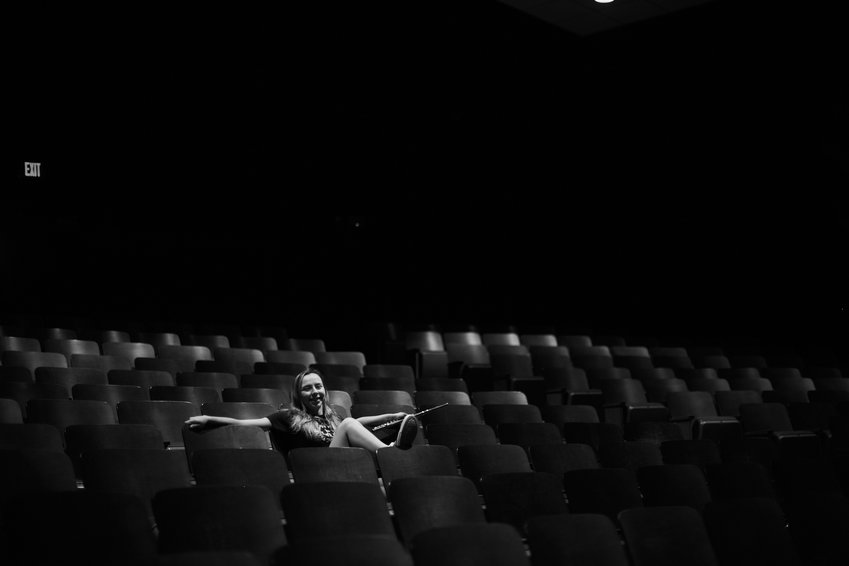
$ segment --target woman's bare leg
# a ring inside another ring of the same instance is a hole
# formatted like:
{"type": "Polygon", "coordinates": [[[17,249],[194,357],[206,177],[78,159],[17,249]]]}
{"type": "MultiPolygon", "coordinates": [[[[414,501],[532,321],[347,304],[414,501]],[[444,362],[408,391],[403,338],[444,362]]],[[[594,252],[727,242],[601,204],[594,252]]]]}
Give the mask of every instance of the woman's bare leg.
{"type": "Polygon", "coordinates": [[[349,417],[342,421],[338,427],[330,444],[331,447],[359,447],[371,450],[375,450],[388,447],[388,445],[379,440],[376,436],[357,420],[353,418],[349,417]]]}

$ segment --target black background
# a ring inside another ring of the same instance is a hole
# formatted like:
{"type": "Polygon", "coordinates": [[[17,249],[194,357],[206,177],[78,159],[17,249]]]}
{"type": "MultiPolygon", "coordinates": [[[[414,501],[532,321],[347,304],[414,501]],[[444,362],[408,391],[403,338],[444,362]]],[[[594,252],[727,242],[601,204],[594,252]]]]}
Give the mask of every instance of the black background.
{"type": "Polygon", "coordinates": [[[160,3],[84,7],[48,2],[12,2],[5,23],[9,60],[2,226],[4,311],[161,320],[255,321],[317,329],[342,320],[584,325],[597,328],[842,330],[845,294],[845,223],[847,95],[841,58],[846,42],[838,7],[789,8],[780,3],[720,1],[582,39],[493,1],[277,4],[245,1],[232,6],[160,3]],[[42,178],[23,178],[23,161],[42,162],[42,178]]]}

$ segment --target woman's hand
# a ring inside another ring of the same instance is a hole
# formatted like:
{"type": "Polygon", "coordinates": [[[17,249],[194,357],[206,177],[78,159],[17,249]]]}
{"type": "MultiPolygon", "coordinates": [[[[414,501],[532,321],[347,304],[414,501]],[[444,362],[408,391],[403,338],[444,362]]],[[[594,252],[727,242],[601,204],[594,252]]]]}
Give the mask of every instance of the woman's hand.
{"type": "Polygon", "coordinates": [[[184,424],[188,424],[190,428],[200,428],[206,426],[210,421],[210,417],[207,415],[199,415],[197,416],[193,416],[186,420],[184,424]]]}
{"type": "Polygon", "coordinates": [[[390,414],[390,416],[389,421],[393,421],[397,420],[399,421],[403,420],[405,416],[409,413],[403,412],[396,412],[398,413],[390,414]]]}

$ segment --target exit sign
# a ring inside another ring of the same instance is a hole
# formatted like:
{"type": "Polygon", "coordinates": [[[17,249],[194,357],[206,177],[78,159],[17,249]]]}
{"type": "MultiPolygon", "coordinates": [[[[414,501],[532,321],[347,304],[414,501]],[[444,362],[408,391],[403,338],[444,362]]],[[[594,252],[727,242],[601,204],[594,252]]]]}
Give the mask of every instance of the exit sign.
{"type": "Polygon", "coordinates": [[[41,167],[41,163],[37,162],[25,162],[25,177],[40,177],[41,167]]]}

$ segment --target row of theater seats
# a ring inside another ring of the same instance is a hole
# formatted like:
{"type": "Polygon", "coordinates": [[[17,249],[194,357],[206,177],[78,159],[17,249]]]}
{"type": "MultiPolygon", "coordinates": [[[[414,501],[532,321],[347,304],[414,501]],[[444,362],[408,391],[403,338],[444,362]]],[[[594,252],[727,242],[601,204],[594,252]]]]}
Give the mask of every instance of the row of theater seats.
{"type": "MultiPolygon", "coordinates": [[[[849,410],[849,402],[842,401],[817,407],[816,412],[800,410],[805,404],[786,406],[782,404],[740,398],[734,415],[716,414],[707,392],[676,393],[676,404],[639,407],[616,405],[620,419],[601,419],[598,409],[591,405],[550,405],[541,407],[530,404],[497,402],[516,392],[481,392],[477,402],[484,403],[484,395],[493,394],[492,402],[477,406],[469,403],[466,394],[453,392],[465,396],[467,403],[449,401],[420,416],[421,430],[416,442],[443,444],[456,448],[464,443],[506,443],[528,447],[538,444],[581,443],[602,450],[601,439],[606,437],[615,440],[712,440],[724,448],[746,438],[769,437],[778,445],[808,446],[810,453],[831,453],[846,450],[845,418],[849,410]]],[[[119,401],[113,405],[102,400],[36,398],[27,401],[25,418],[18,400],[0,398],[0,422],[12,425],[35,424],[48,425],[63,433],[71,425],[143,424],[155,426],[167,446],[182,447],[185,435],[183,424],[192,415],[207,414],[241,418],[262,418],[278,409],[268,402],[216,401],[200,403],[185,400],[147,399],[119,401]]],[[[416,408],[409,405],[359,403],[334,405],[342,416],[361,416],[399,411],[414,412],[416,408]]]]}
{"type": "MultiPolygon", "coordinates": [[[[70,494],[35,499],[50,516],[41,526],[55,526],[61,535],[40,538],[24,530],[30,517],[22,512],[23,528],[13,534],[38,545],[37,559],[46,554],[58,562],[70,558],[86,559],[88,564],[179,565],[229,565],[242,566],[302,564],[318,556],[335,564],[352,565],[373,564],[391,566],[545,566],[561,564],[596,564],[607,566],[696,564],[706,566],[733,564],[736,556],[754,555],[758,558],[745,563],[757,565],[789,565],[811,563],[799,561],[796,540],[784,525],[784,516],[771,500],[763,498],[710,503],[702,513],[687,506],[632,507],[619,512],[615,522],[603,514],[573,513],[537,515],[529,520],[527,544],[508,523],[486,521],[480,510],[439,527],[430,527],[415,535],[407,546],[393,534],[389,515],[376,510],[379,495],[366,485],[303,486],[284,489],[284,505],[296,507],[311,505],[307,498],[316,493],[316,509],[362,526],[354,535],[326,535],[324,530],[337,528],[338,521],[305,521],[319,536],[284,535],[275,514],[276,506],[268,491],[258,486],[216,486],[163,490],[153,501],[160,529],[159,546],[166,554],[157,554],[156,543],[141,530],[129,534],[113,527],[116,520],[142,525],[143,514],[128,498],[70,494]],[[113,536],[97,546],[81,535],[80,516],[96,518],[85,522],[113,536]],[[232,542],[238,550],[196,551],[212,530],[222,549],[232,542]],[[56,551],[72,541],[87,550],[77,553],[56,551]],[[338,497],[334,508],[324,504],[324,494],[338,497]],[[102,508],[120,506],[126,511],[100,514],[102,508]],[[338,500],[360,503],[354,511],[338,500]],[[235,514],[221,514],[222,507],[235,514]]],[[[409,482],[409,487],[445,489],[448,482],[409,482]]],[[[830,550],[817,545],[817,560],[833,560],[830,550]]],[[[399,482],[394,498],[403,503],[405,491],[399,482]]]]}
{"type": "MultiPolygon", "coordinates": [[[[358,405],[394,411],[425,407],[441,398],[450,403],[467,402],[453,392],[472,392],[475,397],[496,393],[500,385],[536,405],[587,403],[595,405],[604,421],[613,418],[621,421],[654,413],[654,418],[700,418],[718,416],[736,416],[740,403],[778,402],[786,404],[794,416],[824,423],[830,405],[849,397],[849,381],[840,374],[819,378],[803,377],[798,368],[651,368],[631,369],[620,367],[545,367],[540,374],[513,372],[496,376],[494,366],[467,365],[454,377],[417,377],[415,367],[404,364],[367,364],[361,352],[329,352],[359,363],[311,363],[323,371],[335,402],[350,410],[352,394],[360,398],[358,405]],[[687,393],[710,392],[711,398],[687,393]]],[[[290,397],[293,374],[305,368],[305,364],[259,361],[240,368],[214,366],[221,360],[195,359],[202,346],[163,346],[178,357],[126,358],[126,365],[134,364],[136,368],[70,367],[44,365],[47,351],[3,351],[7,364],[0,367],[0,395],[18,400],[24,418],[27,400],[35,398],[63,398],[105,400],[114,406],[120,401],[166,400],[194,402],[198,410],[206,403],[226,402],[263,403],[277,408],[290,397]],[[237,369],[247,369],[257,373],[237,373],[237,369]],[[173,362],[180,365],[156,365],[162,362],[173,362]]],[[[505,392],[500,402],[514,402],[505,392]]],[[[112,343],[135,348],[139,343],[112,343]]],[[[528,361],[527,356],[508,354],[513,357],[528,361]]]]}
{"type": "MultiPolygon", "coordinates": [[[[712,367],[718,369],[732,367],[794,367],[806,370],[810,377],[816,377],[832,368],[845,368],[847,360],[840,348],[806,345],[798,347],[787,345],[777,348],[721,346],[626,345],[623,338],[618,341],[609,336],[603,345],[589,335],[571,335],[500,333],[412,331],[405,333],[404,341],[397,341],[395,350],[408,354],[412,352],[444,353],[452,361],[472,361],[479,364],[494,355],[521,353],[539,358],[570,357],[578,367],[614,366],[635,369],[655,367],[712,367]]],[[[70,355],[123,355],[137,343],[135,356],[152,357],[151,353],[160,347],[191,346],[206,348],[203,352],[207,356],[216,350],[256,350],[270,361],[278,361],[279,352],[303,351],[316,354],[330,352],[323,338],[287,338],[280,343],[272,336],[229,336],[222,334],[180,334],[173,332],[148,332],[104,331],[99,339],[80,339],[55,336],[74,336],[77,332],[70,330],[54,329],[54,337],[41,339],[0,333],[0,351],[13,350],[58,352],[70,355]]],[[[387,354],[386,347],[374,352],[373,361],[386,362],[391,360],[377,358],[387,354]]],[[[394,342],[384,341],[384,346],[394,342]]]]}
{"type": "Polygon", "coordinates": [[[278,350],[264,351],[245,348],[218,348],[211,350],[205,346],[172,345],[154,346],[148,343],[130,342],[113,342],[102,345],[106,353],[82,353],[77,340],[64,340],[64,347],[55,346],[55,351],[14,349],[0,352],[1,367],[26,368],[32,373],[39,367],[73,367],[99,369],[105,372],[115,369],[143,369],[168,371],[172,373],[200,371],[241,374],[254,373],[276,373],[293,374],[308,366],[319,368],[329,377],[356,383],[359,377],[389,377],[410,381],[416,378],[464,377],[475,388],[489,388],[506,380],[518,380],[544,376],[547,371],[569,368],[586,371],[591,379],[623,376],[632,376],[645,381],[666,378],[690,379],[716,377],[759,390],[769,388],[775,380],[790,384],[786,378],[804,379],[806,387],[812,388],[818,383],[827,386],[827,380],[844,376],[840,366],[770,366],[748,358],[746,365],[715,364],[716,368],[703,365],[696,367],[685,357],[677,358],[688,363],[654,366],[650,357],[630,356],[630,360],[649,360],[646,365],[626,364],[609,355],[596,355],[583,358],[558,346],[539,346],[528,349],[524,346],[500,346],[511,350],[489,354],[489,350],[498,346],[464,346],[463,351],[453,356],[447,351],[410,350],[410,363],[371,363],[360,351],[334,351],[278,350]],[[474,348],[485,348],[475,353],[474,348]]]}
{"type": "Polygon", "coordinates": [[[2,450],[4,478],[3,518],[5,550],[11,559],[88,557],[88,563],[111,563],[100,552],[164,555],[192,551],[248,550],[261,564],[286,563],[305,543],[374,536],[415,559],[418,547],[440,527],[459,536],[469,524],[498,533],[524,552],[509,552],[510,560],[484,553],[477,538],[465,558],[475,564],[552,564],[569,557],[604,564],[628,564],[627,558],[638,559],[643,541],[631,516],[654,522],[650,532],[664,551],[651,564],[730,564],[744,556],[752,564],[840,564],[849,549],[841,533],[848,523],[846,488],[822,461],[781,455],[770,468],[750,459],[693,459],[694,445],[630,441],[624,445],[644,459],[629,466],[601,465],[593,448],[583,443],[522,446],[507,444],[418,445],[406,451],[385,448],[373,454],[359,448],[298,448],[286,454],[254,445],[224,429],[188,459],[182,452],[148,444],[156,435],[144,427],[126,428],[122,425],[73,429],[68,438],[87,439],[89,446],[79,454],[78,468],[59,444],[52,449],[2,450]],[[578,526],[591,527],[583,536],[606,543],[598,547],[577,544],[578,526]],[[137,435],[132,448],[113,446],[137,435]],[[657,451],[655,459],[646,458],[650,447],[657,451]],[[682,535],[693,553],[681,548],[682,535]],[[500,531],[482,525],[504,525],[500,531]],[[769,541],[770,552],[759,547],[769,541]]]}
{"type": "Polygon", "coordinates": [[[202,369],[219,368],[223,371],[234,371],[238,373],[251,373],[257,363],[310,365],[315,364],[348,364],[361,370],[365,364],[365,355],[361,352],[335,352],[300,350],[270,350],[266,352],[253,348],[222,347],[214,348],[198,345],[156,345],[146,342],[112,342],[101,344],[77,340],[51,340],[42,347],[36,340],[33,344],[21,344],[22,337],[0,337],[0,341],[6,340],[6,349],[0,349],[0,362],[4,365],[27,367],[33,369],[40,366],[61,367],[89,367],[105,369],[130,369],[139,367],[137,360],[156,361],[169,361],[170,365],[157,366],[157,368],[181,371],[193,371],[199,364],[202,369]]]}
{"type": "MultiPolygon", "coordinates": [[[[756,404],[779,405],[796,428],[821,428],[838,403],[849,401],[849,391],[842,389],[784,389],[779,383],[776,390],[761,391],[749,388],[689,388],[686,380],[677,385],[673,379],[657,380],[662,384],[673,384],[662,396],[647,394],[653,387],[633,378],[607,379],[598,382],[599,389],[590,389],[582,379],[581,385],[539,380],[543,388],[527,393],[518,389],[469,391],[463,379],[417,380],[413,382],[419,389],[383,389],[385,378],[361,378],[362,388],[329,390],[330,402],[346,415],[362,416],[369,410],[381,412],[415,411],[439,405],[472,405],[485,411],[495,405],[513,405],[512,411],[524,410],[527,419],[540,421],[541,410],[547,414],[581,405],[592,405],[601,420],[619,422],[642,420],[680,421],[739,416],[741,406],[756,404]],[[802,395],[777,395],[796,391],[802,395]]],[[[0,379],[0,398],[10,402],[3,403],[3,419],[15,422],[29,418],[29,405],[34,401],[71,400],[107,403],[114,414],[121,402],[143,403],[153,401],[187,402],[197,411],[204,409],[226,411],[228,415],[249,418],[289,403],[295,376],[278,374],[250,374],[239,376],[233,374],[196,372],[172,374],[163,371],[111,370],[107,375],[99,370],[74,368],[38,368],[35,379],[0,379]]],[[[451,414],[463,407],[451,407],[427,418],[451,414]]],[[[849,380],[840,379],[835,381],[846,384],[849,380]]]]}
{"type": "Polygon", "coordinates": [[[89,320],[57,321],[58,326],[43,320],[24,320],[0,325],[0,336],[20,336],[39,340],[74,339],[99,342],[148,342],[158,345],[172,344],[203,345],[210,347],[249,347],[263,350],[278,349],[302,349],[316,351],[326,349],[325,336],[330,342],[364,343],[353,338],[363,337],[400,349],[443,350],[453,344],[486,345],[563,346],[569,348],[606,346],[615,355],[643,355],[634,348],[648,348],[652,355],[678,354],[681,348],[686,349],[694,358],[721,353],[736,355],[764,354],[773,359],[783,361],[804,358],[817,364],[846,353],[833,348],[839,344],[831,334],[818,336],[809,328],[794,336],[786,331],[776,336],[759,336],[735,333],[694,336],[683,334],[656,335],[648,334],[625,334],[571,329],[556,331],[560,324],[530,326],[505,324],[485,325],[483,329],[473,324],[400,324],[389,321],[343,326],[323,326],[320,331],[300,329],[293,335],[284,326],[252,325],[237,325],[225,323],[159,322],[153,323],[127,320],[97,321],[89,320]],[[291,337],[306,335],[320,336],[316,338],[291,337]]]}
{"type": "MultiPolygon", "coordinates": [[[[584,393],[592,389],[612,395],[615,388],[630,388],[633,396],[645,397],[647,401],[664,402],[669,393],[688,390],[713,392],[735,390],[759,391],[765,399],[786,402],[802,402],[819,398],[827,399],[849,394],[849,379],[841,377],[804,378],[797,368],[735,368],[723,370],[708,368],[674,370],[667,368],[632,370],[625,368],[601,368],[585,369],[570,367],[544,369],[541,375],[506,375],[498,379],[489,371],[450,377],[416,378],[413,368],[407,365],[367,364],[355,373],[347,370],[355,366],[344,364],[310,364],[324,373],[327,388],[349,392],[378,389],[405,391],[412,394],[419,389],[439,389],[469,391],[491,390],[496,388],[522,390],[537,404],[559,403],[555,393],[562,389],[565,394],[584,393]]],[[[223,370],[232,368],[208,367],[200,360],[188,371],[157,364],[161,359],[136,358],[136,368],[70,367],[40,365],[45,361],[33,358],[40,353],[30,352],[28,360],[32,365],[0,365],[0,382],[33,382],[43,386],[61,386],[68,390],[79,384],[102,385],[173,385],[207,387],[219,390],[241,387],[260,387],[289,389],[294,375],[307,367],[303,364],[259,362],[253,365],[249,374],[223,370]]]]}
{"type": "Polygon", "coordinates": [[[228,334],[177,331],[127,330],[77,330],[72,328],[52,327],[24,327],[0,325],[0,337],[8,337],[7,341],[0,339],[0,348],[27,349],[40,346],[46,350],[66,342],[74,342],[80,347],[91,349],[93,343],[101,347],[109,343],[128,343],[132,342],[149,343],[154,346],[171,345],[198,345],[210,348],[226,347],[251,348],[263,350],[295,350],[326,351],[325,340],[318,338],[289,338],[284,329],[270,329],[271,333],[263,334],[258,330],[251,334],[244,334],[240,331],[228,334]]]}
{"type": "MultiPolygon", "coordinates": [[[[438,408],[420,417],[424,424],[486,424],[497,426],[507,423],[550,423],[560,427],[569,422],[604,422],[623,425],[636,425],[644,422],[672,424],[687,436],[697,436],[733,424],[742,432],[810,430],[817,431],[828,430],[828,419],[837,415],[849,401],[786,404],[763,401],[757,392],[743,391],[716,392],[715,397],[708,392],[690,391],[671,393],[666,403],[625,404],[620,402],[600,407],[591,404],[535,405],[527,403],[523,393],[515,391],[486,391],[469,394],[458,391],[421,391],[412,396],[407,391],[354,391],[353,399],[344,391],[330,391],[331,403],[340,415],[356,417],[402,411],[410,413],[424,409],[438,408]]],[[[61,427],[65,423],[114,421],[122,419],[163,417],[173,414],[172,421],[188,414],[214,414],[236,418],[259,418],[277,410],[287,397],[282,390],[259,388],[224,389],[221,394],[211,388],[183,386],[154,386],[147,389],[137,385],[76,385],[72,399],[59,395],[53,398],[16,396],[0,397],[0,421],[8,423],[43,422],[47,419],[61,427]]]]}
{"type": "MultiPolygon", "coordinates": [[[[838,368],[830,368],[830,373],[808,374],[822,377],[807,377],[797,367],[636,367],[600,366],[576,367],[574,358],[566,355],[534,363],[534,358],[526,353],[495,354],[487,359],[452,361],[442,357],[443,364],[434,365],[432,355],[446,352],[417,351],[413,366],[405,364],[368,364],[362,352],[349,351],[337,352],[277,351],[271,353],[308,356],[323,362],[267,361],[260,350],[222,348],[211,351],[205,346],[169,345],[155,349],[147,343],[113,342],[108,344],[127,348],[123,354],[89,354],[12,350],[3,351],[0,381],[34,381],[40,388],[63,384],[68,391],[79,381],[93,385],[132,384],[126,376],[136,370],[171,373],[176,381],[170,385],[209,386],[219,389],[241,387],[241,381],[253,382],[253,386],[272,381],[271,377],[242,379],[255,373],[292,375],[308,366],[322,370],[329,388],[352,392],[361,389],[389,389],[413,392],[425,380],[449,382],[452,376],[469,390],[514,389],[523,391],[537,404],[557,403],[558,388],[566,395],[583,395],[597,388],[605,405],[612,399],[627,403],[665,402],[668,393],[692,390],[718,391],[733,390],[759,391],[764,400],[791,403],[835,399],[849,394],[849,382],[838,368]],[[140,353],[155,355],[135,356],[140,353]]],[[[55,396],[50,392],[31,394],[55,396]]],[[[150,379],[138,377],[140,384],[150,379]]],[[[457,388],[445,383],[439,387],[457,388]]],[[[517,349],[525,346],[503,346],[517,349]]],[[[95,395],[92,387],[88,395],[95,395]]]]}
{"type": "MultiPolygon", "coordinates": [[[[361,416],[368,411],[385,412],[414,411],[445,403],[454,405],[529,404],[551,411],[551,406],[588,404],[595,407],[601,420],[620,422],[636,420],[667,420],[703,423],[705,419],[740,416],[740,405],[765,404],[785,404],[791,426],[783,429],[801,428],[824,429],[836,403],[849,400],[849,378],[829,378],[816,381],[796,376],[765,378],[740,377],[728,380],[705,374],[687,379],[661,376],[633,378],[630,370],[622,368],[587,370],[564,368],[548,370],[541,378],[510,380],[508,390],[471,390],[463,378],[414,378],[411,367],[398,365],[366,365],[378,374],[406,371],[405,377],[349,377],[350,381],[338,381],[331,376],[327,379],[332,403],[347,415],[361,416]],[[767,383],[758,387],[747,385],[753,380],[767,383]]],[[[27,367],[1,366],[0,374],[0,398],[18,401],[19,411],[10,403],[3,403],[3,419],[19,423],[27,418],[28,402],[41,399],[66,399],[107,402],[115,415],[119,402],[180,401],[191,403],[195,413],[207,409],[245,418],[265,415],[289,401],[294,376],[290,374],[237,374],[199,371],[174,374],[163,370],[141,370],[37,367],[33,377],[27,367]]]]}
{"type": "MultiPolygon", "coordinates": [[[[63,368],[0,366],[1,386],[21,389],[0,407],[19,407],[21,420],[0,425],[4,495],[1,511],[3,556],[12,564],[81,561],[94,564],[295,564],[321,557],[342,564],[485,564],[513,566],[583,563],[619,565],[844,564],[847,560],[847,462],[849,455],[847,408],[840,396],[811,398],[831,385],[804,390],[806,399],[770,397],[765,389],[732,389],[734,381],[754,375],[718,377],[724,368],[640,367],[577,365],[573,347],[566,363],[527,375],[492,372],[500,357],[517,353],[493,347],[488,365],[465,359],[431,376],[421,373],[435,350],[411,349],[401,364],[360,364],[361,373],[349,376],[350,364],[330,364],[331,400],[343,414],[368,414],[400,408],[408,412],[447,402],[446,406],[423,415],[417,443],[408,451],[389,449],[370,454],[360,449],[277,450],[259,429],[226,427],[202,434],[182,426],[189,413],[219,411],[236,416],[265,414],[290,393],[293,373],[257,361],[245,371],[227,371],[215,354],[190,366],[135,367],[140,360],[165,361],[157,355],[133,358],[132,366],[79,372],[71,362],[63,368]],[[655,381],[684,380],[687,390],[654,391],[655,381]],[[49,400],[33,390],[51,383],[63,388],[59,399],[49,400]],[[84,406],[93,407],[103,421],[86,421],[84,406]],[[804,421],[801,405],[825,410],[804,421]],[[81,375],[98,375],[93,384],[73,381],[81,375]]],[[[766,377],[765,369],[826,367],[826,365],[748,365],[772,385],[802,375],[766,377]]],[[[822,383],[845,383],[839,365],[834,373],[822,383]]]]}
{"type": "Polygon", "coordinates": [[[671,337],[666,340],[655,340],[648,337],[628,339],[619,336],[580,334],[523,334],[515,332],[481,333],[473,331],[461,332],[410,331],[386,344],[394,344],[395,351],[447,352],[456,355],[465,348],[483,355],[508,353],[512,351],[543,352],[554,352],[553,347],[588,364],[603,364],[612,361],[618,366],[632,368],[655,367],[796,367],[800,368],[845,367],[847,361],[845,348],[807,340],[790,343],[760,345],[750,340],[741,343],[719,339],[692,342],[685,337],[671,337]]]}

